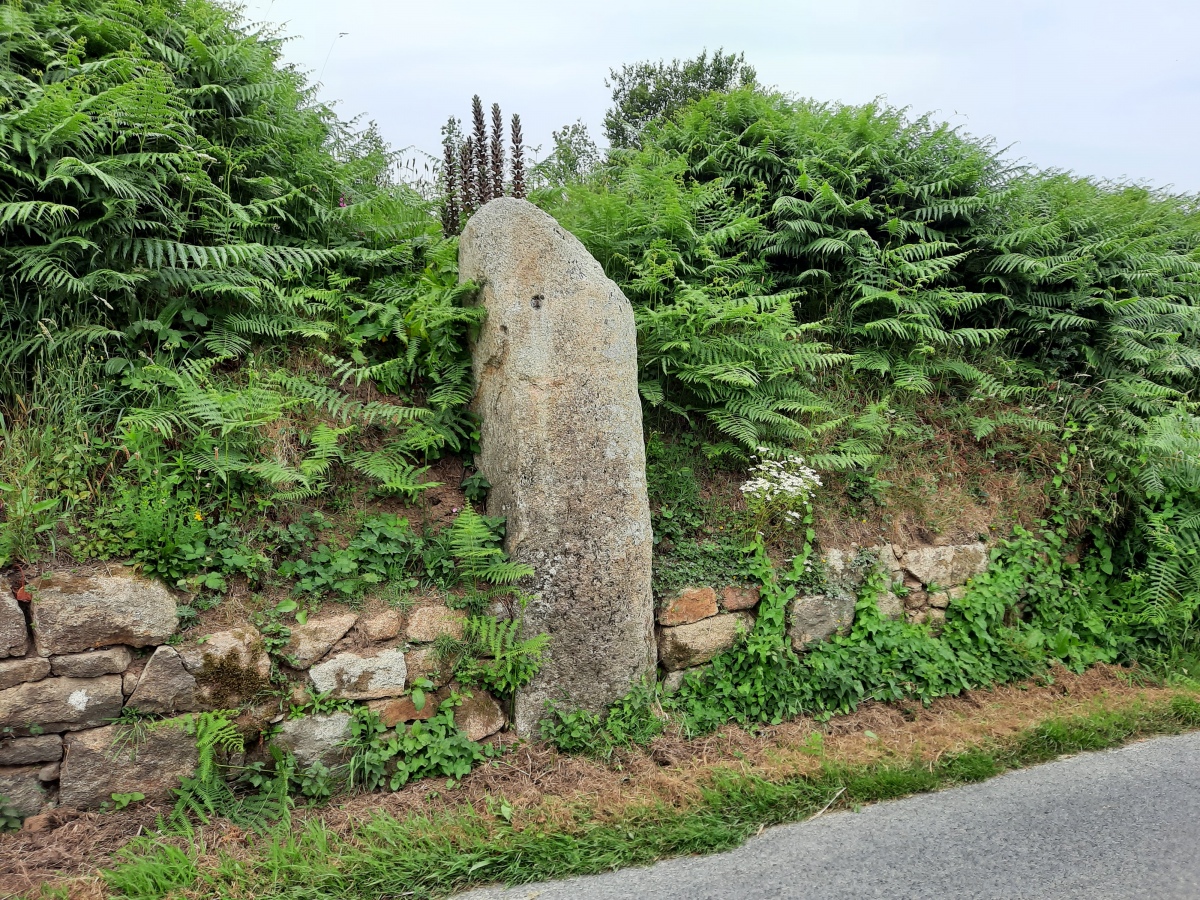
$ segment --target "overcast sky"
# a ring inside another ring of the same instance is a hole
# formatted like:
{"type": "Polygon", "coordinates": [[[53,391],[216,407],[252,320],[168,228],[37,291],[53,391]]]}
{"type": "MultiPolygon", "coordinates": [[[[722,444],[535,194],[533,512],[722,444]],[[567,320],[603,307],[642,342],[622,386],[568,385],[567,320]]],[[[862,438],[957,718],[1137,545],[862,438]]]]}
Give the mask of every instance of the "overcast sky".
{"type": "Polygon", "coordinates": [[[551,130],[581,118],[601,142],[603,113],[611,98],[603,82],[610,68],[639,60],[695,56],[702,48],[744,51],[763,83],[820,100],[860,103],[878,97],[952,122],[1011,148],[1010,155],[1040,166],[1200,193],[1200,0],[725,0],[604,0],[530,0],[523,2],[448,0],[248,0],[247,16],[283,24],[292,38],[285,55],[322,84],[321,95],[346,117],[362,113],[396,146],[440,153],[439,128],[450,114],[467,118],[473,93],[521,115],[528,144],[549,146],[551,130]]]}

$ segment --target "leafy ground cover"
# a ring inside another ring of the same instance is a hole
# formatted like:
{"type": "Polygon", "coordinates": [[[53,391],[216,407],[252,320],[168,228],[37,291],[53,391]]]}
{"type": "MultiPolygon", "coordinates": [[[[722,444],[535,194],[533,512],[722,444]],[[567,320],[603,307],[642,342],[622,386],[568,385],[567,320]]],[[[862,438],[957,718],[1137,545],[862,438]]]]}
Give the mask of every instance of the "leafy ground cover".
{"type": "Polygon", "coordinates": [[[149,841],[135,840],[129,822],[152,824],[157,810],[79,816],[51,833],[6,835],[4,885],[14,890],[51,876],[40,896],[157,898],[170,896],[371,897],[392,893],[436,898],[473,885],[502,881],[514,883],[600,871],[681,854],[714,852],[737,845],[766,825],[802,820],[824,809],[845,808],[975,781],[1065,755],[1200,727],[1200,706],[1194,686],[1137,683],[1122,671],[1099,665],[1080,677],[1059,669],[1048,678],[921,704],[868,704],[852,715],[821,723],[805,717],[752,733],[732,726],[696,740],[672,730],[646,747],[617,751],[615,765],[526,743],[473,772],[452,790],[415,784],[393,794],[357,797],[320,810],[297,811],[291,821],[261,833],[217,821],[149,841]],[[92,872],[122,846],[104,875],[92,872]]]}

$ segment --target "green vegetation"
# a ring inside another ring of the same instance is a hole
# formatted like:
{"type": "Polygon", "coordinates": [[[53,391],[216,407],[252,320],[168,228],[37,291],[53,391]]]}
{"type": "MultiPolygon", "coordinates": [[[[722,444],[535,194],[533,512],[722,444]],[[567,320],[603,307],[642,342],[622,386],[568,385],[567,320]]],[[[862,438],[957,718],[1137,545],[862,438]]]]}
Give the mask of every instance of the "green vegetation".
{"type": "MultiPolygon", "coordinates": [[[[1011,166],[985,140],[881,104],[854,107],[796,99],[761,87],[743,57],[723,54],[615,70],[605,154],[578,123],[556,131],[551,156],[525,173],[517,118],[507,164],[500,109],[493,107],[491,141],[478,97],[469,140],[449,125],[437,183],[404,183],[398,158],[372,129],[339,120],[281,55],[277,35],[247,29],[236,11],[207,0],[14,0],[0,4],[0,272],[0,568],[119,558],[189,593],[185,627],[235,593],[279,662],[291,628],[326,602],[407,604],[420,588],[469,613],[464,637],[436,647],[461,682],[508,697],[533,676],[547,641],[521,631],[519,582],[532,573],[502,552],[503,521],[476,512],[489,486],[472,464],[480,432],[470,412],[469,338],[484,316],[458,277],[455,233],[465,213],[494,195],[526,192],[582,240],[630,299],[636,319],[659,593],[696,583],[758,586],[763,597],[754,631],[666,700],[645,685],[603,715],[549,709],[545,734],[562,749],[611,759],[655,737],[671,715],[688,734],[848,712],[866,700],[921,700],[1027,676],[1059,661],[1077,671],[1104,660],[1166,673],[1197,665],[1200,598],[1200,411],[1195,396],[1200,358],[1200,213],[1196,199],[1011,166]],[[1000,473],[1036,495],[1035,507],[996,524],[992,563],[936,630],[879,616],[880,576],[866,579],[851,631],[797,656],[786,637],[788,601],[823,584],[817,533],[824,520],[884,520],[936,506],[954,465],[963,469],[961,492],[985,502],[985,478],[1000,473]],[[460,472],[459,485],[437,484],[434,472],[460,472]],[[492,617],[499,602],[517,621],[492,617]]],[[[1032,745],[1006,758],[964,757],[933,771],[911,769],[776,786],[721,781],[703,811],[648,810],[621,826],[589,824],[577,834],[508,833],[493,852],[494,828],[468,816],[451,843],[385,819],[365,828],[341,868],[311,852],[337,840],[319,827],[275,840],[262,897],[299,875],[354,893],[433,892],[478,881],[582,872],[742,838],[746,828],[826,802],[834,783],[862,800],[939,785],[1033,758],[1032,745]]],[[[180,793],[180,816],[285,817],[295,792],[319,802],[336,788],[339,774],[278,757],[229,784],[216,760],[244,738],[221,716],[193,720],[202,766],[180,793]]],[[[488,754],[454,728],[452,697],[429,721],[388,734],[358,713],[351,785],[396,787],[425,774],[457,780],[488,754]]],[[[171,885],[259,877],[232,860],[226,872],[199,875],[193,856],[165,844],[111,877],[130,896],[157,896],[171,885]]],[[[1126,722],[1102,742],[1151,725],[1126,722]]]]}
{"type": "MultiPolygon", "coordinates": [[[[1078,752],[1116,746],[1143,736],[1175,733],[1200,727],[1200,703],[1182,694],[1169,701],[1046,721],[1010,738],[941,757],[936,763],[901,759],[867,765],[825,764],[816,775],[775,782],[727,769],[716,772],[702,788],[701,800],[680,807],[664,803],[632,805],[618,818],[593,818],[583,809],[568,826],[528,821],[515,828],[504,815],[486,816],[470,810],[401,819],[382,813],[346,832],[336,832],[318,820],[274,829],[255,845],[250,858],[225,853],[194,835],[186,844],[141,839],[122,851],[122,862],[104,875],[108,888],[118,896],[149,900],[184,890],[219,896],[291,897],[301,890],[308,897],[448,896],[470,887],[497,882],[515,884],[601,872],[628,865],[644,865],[669,856],[718,852],[735,847],[766,826],[802,820],[826,809],[840,809],[981,780],[1009,770],[1078,752]],[[218,858],[217,866],[200,865],[199,858],[209,852],[218,858]]],[[[812,747],[816,758],[823,754],[819,742],[812,747]]]]}

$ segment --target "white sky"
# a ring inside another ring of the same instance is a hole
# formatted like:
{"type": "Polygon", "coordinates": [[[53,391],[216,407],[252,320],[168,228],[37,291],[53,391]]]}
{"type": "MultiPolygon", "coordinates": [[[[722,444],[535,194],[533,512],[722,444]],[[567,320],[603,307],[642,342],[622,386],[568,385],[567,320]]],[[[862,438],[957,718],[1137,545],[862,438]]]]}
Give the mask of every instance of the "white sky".
{"type": "Polygon", "coordinates": [[[287,25],[287,57],[322,83],[321,98],[337,102],[343,117],[363,113],[395,146],[440,153],[439,128],[450,114],[469,119],[470,97],[478,91],[486,105],[499,101],[505,114],[521,113],[527,144],[549,146],[550,131],[582,117],[602,144],[601,120],[611,97],[603,82],[610,68],[645,59],[692,57],[704,48],[744,52],[764,83],[815,99],[859,103],[882,95],[891,103],[935,115],[1011,147],[1010,154],[1037,165],[1200,193],[1200,0],[726,0],[574,0],[513,2],[468,0],[247,0],[246,15],[287,25]]]}

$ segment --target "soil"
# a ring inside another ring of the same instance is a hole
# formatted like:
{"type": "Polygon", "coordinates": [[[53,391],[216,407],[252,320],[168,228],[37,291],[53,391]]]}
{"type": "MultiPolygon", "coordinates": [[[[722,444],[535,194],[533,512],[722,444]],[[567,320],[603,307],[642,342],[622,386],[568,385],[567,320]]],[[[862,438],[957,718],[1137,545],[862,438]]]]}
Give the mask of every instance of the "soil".
{"type": "MultiPolygon", "coordinates": [[[[486,814],[488,798],[505,797],[515,809],[514,828],[550,823],[569,827],[582,807],[602,820],[618,817],[632,804],[658,801],[682,808],[698,799],[701,787],[720,769],[779,780],[813,773],[829,763],[864,764],[889,759],[935,761],[942,755],[1015,735],[1049,718],[1170,698],[1176,690],[1137,684],[1127,670],[1099,665],[1081,676],[1057,669],[1050,679],[964,693],[960,697],[937,699],[927,709],[917,704],[866,704],[855,713],[821,724],[804,717],[753,733],[730,725],[702,739],[686,740],[677,733],[662,735],[646,749],[620,753],[610,764],[558,753],[545,744],[516,743],[506,734],[497,739],[516,745],[493,765],[480,766],[452,790],[431,790],[428,783],[412,784],[397,792],[352,795],[335,806],[298,810],[295,818],[321,817],[334,831],[347,833],[375,814],[435,814],[468,804],[486,814]],[[812,734],[822,735],[823,752],[813,753],[812,734]]],[[[70,900],[95,900],[107,896],[96,869],[111,864],[113,854],[130,841],[152,830],[157,816],[169,814],[169,805],[144,803],[116,815],[59,809],[26,823],[37,828],[0,836],[0,900],[35,890],[41,883],[59,887],[70,900]]],[[[198,827],[196,839],[205,841],[211,852],[249,853],[254,837],[225,821],[198,827]]]]}

